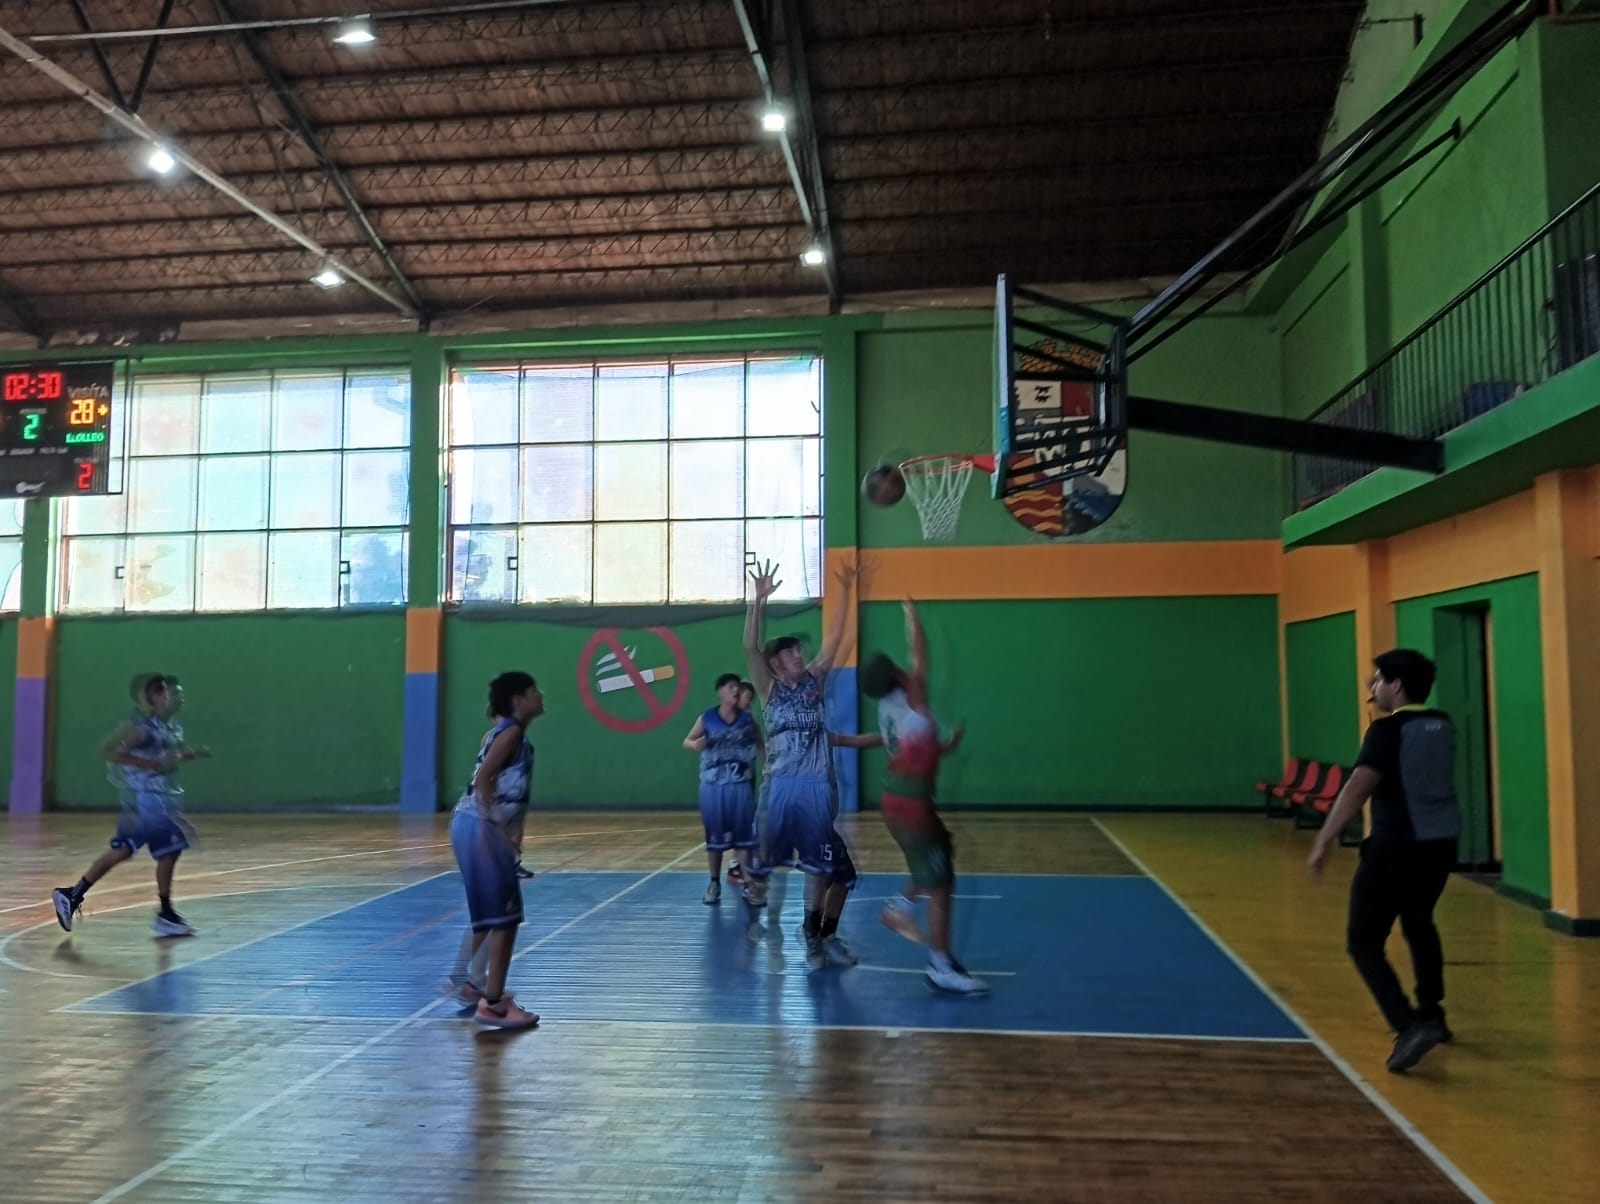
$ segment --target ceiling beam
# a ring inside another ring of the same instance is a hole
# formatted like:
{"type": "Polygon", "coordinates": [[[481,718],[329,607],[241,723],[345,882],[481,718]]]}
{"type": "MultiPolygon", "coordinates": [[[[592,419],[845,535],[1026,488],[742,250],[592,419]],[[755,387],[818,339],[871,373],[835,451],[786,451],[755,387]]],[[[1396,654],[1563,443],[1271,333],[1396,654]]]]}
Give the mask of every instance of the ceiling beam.
{"type": "MultiPolygon", "coordinates": [[[[430,319],[427,307],[411,282],[396,263],[390,250],[377,231],[338,165],[330,157],[291,85],[279,71],[252,30],[240,29],[238,36],[290,121],[299,139],[311,152],[365,240],[377,256],[392,280],[418,315],[423,328],[427,329],[430,319]]],[[[212,0],[224,20],[237,21],[229,0],[212,0]]]]}
{"type": "MultiPolygon", "coordinates": [[[[90,49],[102,78],[106,85],[114,102],[121,107],[128,108],[128,103],[112,70],[110,63],[98,42],[90,42],[90,49]]],[[[80,28],[87,34],[93,34],[93,27],[82,0],[70,0],[70,4],[80,28]]]]}
{"type": "Polygon", "coordinates": [[[792,79],[792,89],[801,146],[807,166],[816,213],[816,234],[820,248],[825,256],[824,266],[828,273],[831,308],[837,312],[841,301],[838,265],[832,236],[819,142],[814,115],[811,84],[798,0],[782,0],[785,36],[792,79]]]}
{"type": "MultiPolygon", "coordinates": [[[[796,150],[796,137],[787,124],[777,135],[805,224],[812,237],[824,253],[823,268],[831,309],[838,310],[841,298],[837,267],[827,242],[825,229],[821,225],[806,173],[802,170],[796,150]]],[[[771,66],[765,18],[751,7],[752,0],[732,0],[733,7],[759,80],[768,108],[787,112],[795,106],[781,104],[771,66]]]]}
{"type": "Polygon", "coordinates": [[[345,277],[408,316],[420,319],[421,315],[411,303],[361,274],[347,268],[323,246],[292,224],[260,205],[180,147],[168,142],[142,120],[97,92],[79,78],[48,59],[4,28],[0,28],[0,47],[100,111],[123,129],[154,146],[163,146],[178,164],[216,190],[254,214],[315,257],[319,267],[332,267],[345,277]]]}
{"type": "MultiPolygon", "coordinates": [[[[130,112],[138,112],[151,75],[161,42],[160,38],[152,37],[141,66],[133,94],[127,106],[130,112]]],[[[157,28],[166,28],[176,0],[163,0],[163,6],[158,16],[157,28]]]]}

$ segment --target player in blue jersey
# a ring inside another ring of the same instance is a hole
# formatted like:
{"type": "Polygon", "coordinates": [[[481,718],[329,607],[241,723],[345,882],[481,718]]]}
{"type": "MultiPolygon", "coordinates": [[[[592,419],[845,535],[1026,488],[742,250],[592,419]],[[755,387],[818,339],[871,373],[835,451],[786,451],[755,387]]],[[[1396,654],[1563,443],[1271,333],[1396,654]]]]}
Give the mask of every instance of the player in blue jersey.
{"type": "Polygon", "coordinates": [[[852,565],[837,575],[843,595],[817,657],[807,665],[797,637],[788,636],[761,643],[765,604],[780,585],[775,566],[768,562],[750,574],[756,586],[746,616],[744,644],[757,696],[764,700],[770,793],[765,864],[796,866],[806,874],[804,935],[809,969],[855,964],[857,960],[837,934],[840,917],[858,876],[845,842],[834,827],[830,741],[824,708],[824,684],[843,643],[845,617],[851,606],[856,574],[852,565]]]}
{"type": "Polygon", "coordinates": [[[732,850],[743,881],[753,884],[760,875],[753,861],[758,844],[754,787],[754,768],[764,753],[762,737],[751,713],[739,706],[740,677],[727,672],[716,679],[717,706],[698,716],[683,743],[685,748],[700,754],[699,804],[705,831],[710,881],[702,901],[709,906],[720,902],[723,853],[732,850]]]}
{"type": "Polygon", "coordinates": [[[98,752],[107,763],[107,777],[119,791],[121,810],[118,827],[107,851],[99,855],[76,885],[54,889],[52,898],[58,921],[68,932],[88,890],[113,867],[131,857],[140,847],[147,847],[155,862],[159,909],[151,928],[164,937],[193,936],[195,931],[173,908],[170,897],[174,870],[181,853],[191,846],[195,832],[181,811],[182,790],[176,775],[180,763],[211,756],[208,748],[190,748],[176,717],[183,705],[183,688],[175,676],[146,672],[135,677],[129,687],[137,709],[103,741],[98,752]]]}
{"type": "Polygon", "coordinates": [[[470,784],[455,808],[450,825],[450,839],[465,886],[471,931],[451,979],[457,998],[476,1005],[475,1021],[496,1028],[525,1028],[538,1024],[539,1016],[519,1006],[506,990],[506,980],[523,911],[516,838],[529,802],[535,751],[525,736],[527,725],[544,713],[543,697],[534,678],[523,671],[502,672],[489,685],[488,715],[494,724],[481,743],[470,784]],[[485,952],[483,981],[474,981],[467,968],[485,952]]]}

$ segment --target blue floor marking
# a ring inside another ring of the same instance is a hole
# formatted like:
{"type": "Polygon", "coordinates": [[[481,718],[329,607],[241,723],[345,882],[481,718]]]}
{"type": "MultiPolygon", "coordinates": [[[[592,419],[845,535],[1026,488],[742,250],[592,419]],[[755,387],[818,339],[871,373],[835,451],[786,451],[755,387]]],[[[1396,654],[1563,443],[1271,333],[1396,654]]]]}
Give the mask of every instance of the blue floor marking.
{"type": "MultiPolygon", "coordinates": [[[[702,875],[659,874],[594,915],[550,936],[644,876],[636,873],[561,873],[524,884],[528,920],[519,935],[518,949],[551,938],[514,964],[510,984],[524,1002],[551,1020],[636,1021],[746,1025],[891,1027],[1303,1040],[1305,1035],[1152,880],[1136,877],[962,876],[959,893],[1001,898],[956,901],[955,951],[974,974],[997,970],[987,999],[952,998],[928,992],[920,973],[926,953],[881,927],[878,903],[862,901],[848,909],[841,933],[862,960],[862,968],[807,974],[800,939],[800,879],[787,877],[778,914],[758,913],[768,932],[751,944],[738,891],[726,886],[720,906],[701,905],[702,875]]],[[[65,1009],[200,1016],[226,1012],[304,1018],[332,1015],[399,1020],[435,999],[465,927],[465,912],[418,931],[407,930],[464,904],[459,880],[453,873],[65,1009]]],[[[864,875],[858,894],[884,897],[900,887],[898,875],[864,875]]]]}

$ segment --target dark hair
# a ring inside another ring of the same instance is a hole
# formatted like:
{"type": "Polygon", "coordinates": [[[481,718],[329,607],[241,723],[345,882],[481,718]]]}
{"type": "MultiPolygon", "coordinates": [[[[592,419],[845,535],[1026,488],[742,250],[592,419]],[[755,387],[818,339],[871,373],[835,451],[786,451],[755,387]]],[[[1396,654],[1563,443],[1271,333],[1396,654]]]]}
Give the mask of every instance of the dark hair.
{"type": "Polygon", "coordinates": [[[1434,662],[1422,653],[1411,649],[1395,649],[1377,656],[1373,662],[1381,678],[1390,682],[1399,681],[1409,703],[1424,703],[1428,698],[1436,681],[1436,667],[1434,662]]]}
{"type": "Polygon", "coordinates": [[[134,676],[130,683],[129,689],[130,697],[137,702],[149,702],[157,695],[164,692],[170,687],[180,684],[176,676],[152,672],[144,672],[134,676]]]}
{"type": "Polygon", "coordinates": [[[491,719],[510,716],[514,699],[536,686],[535,678],[523,671],[507,671],[499,675],[489,683],[487,716],[491,719]]]}
{"type": "Polygon", "coordinates": [[[895,662],[882,652],[874,654],[860,671],[859,679],[863,693],[869,698],[881,699],[900,685],[904,673],[895,662]]]}
{"type": "Polygon", "coordinates": [[[753,683],[747,680],[740,680],[740,688],[741,692],[748,692],[754,695],[756,689],[753,683]]]}
{"type": "Polygon", "coordinates": [[[738,673],[723,673],[716,678],[715,685],[715,689],[720,691],[722,687],[730,683],[741,683],[738,673]]]}
{"type": "Polygon", "coordinates": [[[763,656],[769,662],[781,652],[791,648],[798,649],[804,647],[801,638],[795,635],[786,635],[769,640],[763,650],[763,656]]]}

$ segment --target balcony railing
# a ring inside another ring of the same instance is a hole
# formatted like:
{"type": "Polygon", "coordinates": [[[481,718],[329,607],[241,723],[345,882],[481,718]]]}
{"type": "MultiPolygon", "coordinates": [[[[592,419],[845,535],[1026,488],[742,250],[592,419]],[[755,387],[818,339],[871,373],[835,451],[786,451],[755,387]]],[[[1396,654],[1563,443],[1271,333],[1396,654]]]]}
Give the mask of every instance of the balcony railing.
{"type": "MultiPolygon", "coordinates": [[[[1438,438],[1600,351],[1600,187],[1600,183],[1499,262],[1361,376],[1310,416],[1312,420],[1421,438],[1438,438]]],[[[1376,465],[1297,454],[1292,459],[1292,510],[1297,511],[1325,498],[1374,471],[1376,465]]]]}

